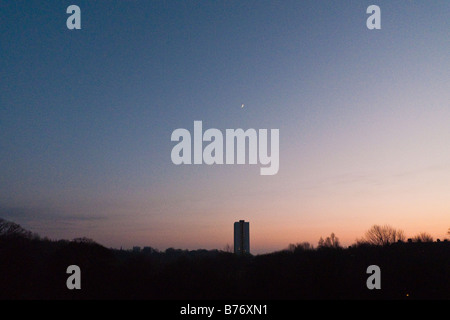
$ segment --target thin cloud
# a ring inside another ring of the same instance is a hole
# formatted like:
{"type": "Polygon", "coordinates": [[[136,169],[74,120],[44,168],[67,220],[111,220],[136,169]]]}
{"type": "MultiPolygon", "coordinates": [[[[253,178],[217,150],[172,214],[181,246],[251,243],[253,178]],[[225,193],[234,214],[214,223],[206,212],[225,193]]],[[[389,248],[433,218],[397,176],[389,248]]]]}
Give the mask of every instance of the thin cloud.
{"type": "Polygon", "coordinates": [[[42,222],[48,221],[59,222],[68,222],[91,221],[95,221],[104,220],[108,217],[99,215],[77,214],[72,213],[64,212],[64,210],[56,210],[52,208],[34,207],[6,206],[0,206],[0,217],[11,221],[23,223],[29,223],[37,221],[42,222]]]}

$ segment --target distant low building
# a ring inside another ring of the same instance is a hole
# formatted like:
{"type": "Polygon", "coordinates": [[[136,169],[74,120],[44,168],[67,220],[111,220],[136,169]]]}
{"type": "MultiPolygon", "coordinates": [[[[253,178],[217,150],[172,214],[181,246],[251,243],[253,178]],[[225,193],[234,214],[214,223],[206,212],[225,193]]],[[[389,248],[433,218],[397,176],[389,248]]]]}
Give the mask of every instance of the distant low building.
{"type": "Polygon", "coordinates": [[[149,246],[145,246],[142,250],[143,253],[153,253],[157,251],[153,248],[149,246]]]}
{"type": "Polygon", "coordinates": [[[241,220],[239,221],[234,223],[234,253],[237,254],[249,254],[250,252],[249,228],[249,222],[245,222],[245,220],[241,220]]]}
{"type": "Polygon", "coordinates": [[[141,250],[142,249],[138,246],[134,246],[132,249],[133,252],[140,252],[141,250]]]}

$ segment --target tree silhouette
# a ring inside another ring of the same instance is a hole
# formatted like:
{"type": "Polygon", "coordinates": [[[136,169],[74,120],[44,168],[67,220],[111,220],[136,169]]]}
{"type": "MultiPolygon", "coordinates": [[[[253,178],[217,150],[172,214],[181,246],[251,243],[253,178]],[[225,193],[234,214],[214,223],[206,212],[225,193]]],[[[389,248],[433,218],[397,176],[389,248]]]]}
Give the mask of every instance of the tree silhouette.
{"type": "Polygon", "coordinates": [[[330,233],[332,234],[324,240],[321,236],[318,243],[318,247],[321,248],[338,248],[340,247],[340,243],[338,238],[336,237],[334,233],[330,233]]]}
{"type": "Polygon", "coordinates": [[[30,239],[33,238],[39,238],[38,234],[33,234],[32,232],[25,229],[20,226],[19,224],[5,220],[1,218],[0,219],[0,236],[5,237],[21,237],[30,239]]]}
{"type": "Polygon", "coordinates": [[[430,234],[425,232],[421,232],[412,238],[412,241],[417,242],[433,242],[434,239],[433,238],[430,234]]]}
{"type": "Polygon", "coordinates": [[[313,245],[312,245],[308,242],[300,242],[302,243],[290,244],[289,243],[287,251],[292,252],[303,251],[312,250],[314,249],[313,245]]]}
{"type": "Polygon", "coordinates": [[[380,245],[382,246],[397,242],[398,241],[404,241],[405,239],[404,233],[401,229],[396,229],[388,225],[384,225],[382,226],[378,225],[374,225],[367,231],[364,238],[359,242],[375,245],[380,245]]]}
{"type": "Polygon", "coordinates": [[[94,240],[86,237],[77,237],[79,238],[75,238],[71,241],[78,243],[91,244],[97,244],[94,240]]]}

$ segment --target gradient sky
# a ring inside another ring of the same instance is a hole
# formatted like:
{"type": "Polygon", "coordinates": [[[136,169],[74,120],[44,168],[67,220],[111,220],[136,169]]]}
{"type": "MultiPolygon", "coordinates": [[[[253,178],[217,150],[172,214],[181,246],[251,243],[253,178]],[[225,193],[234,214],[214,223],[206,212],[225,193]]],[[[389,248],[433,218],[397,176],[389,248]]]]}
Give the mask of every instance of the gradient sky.
{"type": "Polygon", "coordinates": [[[0,9],[0,216],[55,240],[86,236],[108,247],[150,246],[163,250],[169,247],[219,249],[233,242],[233,222],[242,219],[250,221],[251,252],[260,253],[284,249],[291,243],[308,241],[317,246],[318,239],[334,232],[344,245],[350,245],[374,224],[388,224],[404,230],[407,238],[424,231],[441,240],[450,226],[450,1],[245,1],[152,1],[1,1],[0,9]],[[202,120],[204,128],[280,129],[280,170],[275,176],[260,176],[259,165],[174,165],[171,161],[171,132],[179,127],[193,131],[193,120],[202,120]],[[381,30],[366,29],[366,8],[373,3],[381,7],[381,30]],[[68,30],[66,8],[73,3],[81,8],[81,30],[68,30]]]}

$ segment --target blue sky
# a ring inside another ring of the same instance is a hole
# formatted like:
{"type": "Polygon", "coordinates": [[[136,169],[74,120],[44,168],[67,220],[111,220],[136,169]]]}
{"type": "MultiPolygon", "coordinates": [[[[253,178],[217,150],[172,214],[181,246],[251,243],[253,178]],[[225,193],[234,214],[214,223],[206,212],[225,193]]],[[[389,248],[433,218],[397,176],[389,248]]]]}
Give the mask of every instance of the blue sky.
{"type": "Polygon", "coordinates": [[[425,230],[440,238],[449,225],[448,180],[450,176],[450,76],[449,1],[376,1],[381,9],[382,30],[366,29],[366,8],[373,3],[366,1],[204,1],[1,1],[0,68],[0,215],[53,238],[88,236],[108,246],[150,245],[155,247],[220,248],[232,241],[232,222],[244,218],[251,221],[252,247],[259,252],[283,248],[290,242],[309,241],[315,244],[319,237],[334,232],[349,244],[375,223],[389,223],[411,234],[425,230]],[[193,130],[193,120],[202,120],[204,128],[276,128],[280,130],[280,172],[275,176],[261,177],[258,166],[175,166],[170,159],[172,131],[178,128],[193,130]],[[73,3],[81,8],[81,30],[66,29],[66,8],[73,3]]]}

